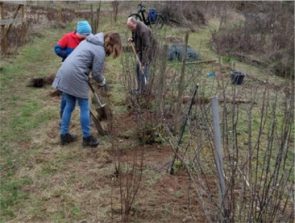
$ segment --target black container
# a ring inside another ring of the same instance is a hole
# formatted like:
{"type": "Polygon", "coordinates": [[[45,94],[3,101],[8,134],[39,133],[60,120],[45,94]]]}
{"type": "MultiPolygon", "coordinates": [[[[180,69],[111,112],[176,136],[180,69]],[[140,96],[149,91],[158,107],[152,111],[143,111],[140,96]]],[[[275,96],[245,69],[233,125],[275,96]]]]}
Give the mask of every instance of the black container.
{"type": "Polygon", "coordinates": [[[231,72],[231,78],[232,84],[239,85],[241,85],[243,82],[245,75],[244,73],[238,71],[235,71],[231,72]]]}

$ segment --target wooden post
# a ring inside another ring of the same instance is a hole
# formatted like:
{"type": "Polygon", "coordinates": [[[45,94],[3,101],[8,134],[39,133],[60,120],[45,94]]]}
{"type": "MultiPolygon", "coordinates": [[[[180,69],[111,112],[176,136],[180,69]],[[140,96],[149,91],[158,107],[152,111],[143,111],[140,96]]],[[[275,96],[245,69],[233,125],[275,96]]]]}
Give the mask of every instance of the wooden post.
{"type": "Polygon", "coordinates": [[[110,14],[111,28],[112,30],[113,26],[113,11],[111,11],[110,14]]]}
{"type": "MultiPolygon", "coordinates": [[[[59,12],[59,19],[61,23],[62,21],[62,8],[59,8],[58,14],[59,12]]],[[[39,17],[39,14],[38,15],[39,17]]],[[[38,19],[39,21],[39,18],[38,19]]]]}
{"type": "Polygon", "coordinates": [[[232,62],[232,70],[235,70],[236,68],[236,64],[233,60],[232,62]]]}
{"type": "Polygon", "coordinates": [[[99,7],[96,11],[96,18],[97,22],[96,27],[96,31],[98,31],[99,30],[100,16],[101,5],[101,1],[100,0],[99,7]]]}
{"type": "Polygon", "coordinates": [[[6,40],[7,38],[7,37],[15,21],[19,11],[21,9],[21,5],[18,5],[18,7],[13,16],[13,20],[9,25],[6,31],[5,36],[6,34],[6,40]]]}
{"type": "Polygon", "coordinates": [[[24,22],[25,18],[25,7],[26,6],[22,5],[21,10],[21,14],[22,24],[24,22]]]}
{"type": "Polygon", "coordinates": [[[185,37],[185,47],[182,53],[183,53],[182,63],[181,74],[178,87],[178,92],[177,101],[175,123],[175,132],[177,132],[179,131],[180,123],[181,118],[180,118],[182,107],[182,98],[184,90],[184,86],[185,70],[187,53],[187,49],[189,34],[190,33],[186,32],[185,37]]]}
{"type": "MultiPolygon", "coordinates": [[[[1,42],[1,53],[4,55],[6,51],[5,45],[6,47],[5,35],[6,37],[5,32],[5,25],[3,25],[5,24],[1,25],[1,37],[2,35],[1,42]]],[[[0,2],[0,7],[1,15],[0,19],[4,19],[4,3],[2,2],[0,2]]]]}
{"type": "Polygon", "coordinates": [[[91,4],[90,7],[91,15],[90,20],[91,26],[94,32],[95,32],[95,26],[93,16],[93,4],[91,4]]]}
{"type": "Polygon", "coordinates": [[[117,22],[117,18],[118,12],[119,2],[117,0],[113,0],[115,1],[112,1],[113,15],[115,24],[117,22]]]}
{"type": "Polygon", "coordinates": [[[158,111],[158,116],[160,119],[164,112],[164,101],[163,103],[165,89],[165,85],[166,81],[165,82],[166,77],[166,73],[167,55],[168,45],[165,44],[161,51],[161,61],[160,68],[159,81],[158,92],[158,96],[157,107],[159,108],[158,111]]]}

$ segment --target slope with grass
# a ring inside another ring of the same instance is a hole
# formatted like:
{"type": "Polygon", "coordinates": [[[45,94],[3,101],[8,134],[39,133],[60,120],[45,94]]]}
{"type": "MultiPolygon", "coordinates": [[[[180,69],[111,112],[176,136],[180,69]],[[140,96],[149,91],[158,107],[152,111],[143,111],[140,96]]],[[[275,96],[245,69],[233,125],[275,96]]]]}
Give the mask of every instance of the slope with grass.
{"type": "MultiPolygon", "coordinates": [[[[1,158],[1,222],[79,222],[83,220],[90,222],[105,222],[118,221],[121,213],[120,188],[114,177],[116,158],[114,151],[119,150],[121,159],[127,162],[132,162],[136,149],[144,149],[144,164],[143,175],[140,192],[131,211],[131,219],[135,222],[201,222],[205,220],[198,201],[192,202],[188,210],[187,191],[190,185],[187,175],[181,171],[175,176],[166,175],[165,165],[171,158],[172,152],[167,145],[152,146],[148,145],[140,146],[136,136],[136,126],[135,119],[128,113],[125,102],[126,91],[122,83],[122,67],[120,59],[115,60],[107,59],[105,74],[111,87],[111,96],[108,101],[114,113],[113,129],[117,133],[110,137],[100,137],[101,143],[97,150],[91,150],[83,149],[81,145],[81,134],[79,122],[79,109],[74,110],[71,131],[79,136],[79,141],[64,147],[59,145],[58,116],[59,99],[48,97],[52,90],[50,86],[40,89],[36,89],[25,87],[30,77],[53,75],[60,65],[60,61],[53,51],[53,46],[63,33],[70,31],[72,23],[65,29],[50,29],[44,30],[43,37],[36,38],[30,43],[23,47],[15,58],[7,58],[1,62],[1,114],[1,136],[0,140],[1,158]]],[[[189,42],[192,47],[199,49],[205,59],[214,59],[216,56],[209,46],[209,28],[206,27],[190,35],[189,42]]],[[[109,22],[106,18],[102,19],[100,30],[104,31],[117,30],[122,34],[123,44],[127,40],[128,32],[125,28],[125,18],[121,16],[116,24],[109,22]]],[[[182,35],[183,30],[176,28],[171,29],[167,28],[162,35],[182,35]]],[[[249,66],[237,62],[237,66],[248,70],[249,66]]],[[[251,71],[255,75],[254,67],[251,71]]]]}

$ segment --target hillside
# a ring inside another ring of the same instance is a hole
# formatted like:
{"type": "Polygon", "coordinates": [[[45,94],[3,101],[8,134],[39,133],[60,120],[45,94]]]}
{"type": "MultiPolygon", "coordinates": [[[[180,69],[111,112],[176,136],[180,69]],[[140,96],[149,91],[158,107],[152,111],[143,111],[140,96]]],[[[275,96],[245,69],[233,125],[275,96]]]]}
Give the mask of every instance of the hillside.
{"type": "MultiPolygon", "coordinates": [[[[135,97],[129,94],[135,83],[135,57],[128,48],[127,39],[130,34],[126,26],[126,19],[130,9],[123,5],[120,9],[116,23],[108,14],[100,16],[99,31],[105,32],[115,30],[120,33],[125,48],[120,58],[106,60],[105,75],[110,88],[107,96],[98,91],[113,113],[113,119],[108,121],[108,135],[100,136],[92,123],[92,132],[98,136],[101,143],[96,149],[83,149],[78,106],[74,111],[70,131],[78,135],[78,141],[66,146],[60,146],[59,129],[59,97],[50,97],[52,90],[50,84],[43,88],[32,88],[27,86],[31,78],[54,75],[62,62],[54,53],[53,48],[58,39],[65,33],[72,31],[78,18],[61,26],[52,24],[48,27],[38,27],[42,31],[19,49],[17,55],[3,57],[0,64],[1,120],[0,144],[1,158],[1,222],[187,222],[216,222],[222,218],[236,222],[256,221],[267,222],[292,222],[294,214],[293,177],[294,151],[294,98],[292,81],[275,75],[259,66],[243,62],[234,57],[219,55],[213,50],[211,39],[212,30],[216,30],[220,21],[218,17],[209,19],[206,25],[198,26],[193,32],[185,27],[166,25],[161,29],[152,29],[162,49],[174,39],[184,41],[185,33],[189,31],[188,44],[202,56],[199,63],[187,63],[184,68],[182,61],[166,61],[167,55],[159,51],[151,71],[154,82],[151,88],[151,94],[144,97],[135,97]],[[217,172],[213,122],[211,115],[211,98],[218,96],[224,167],[222,177],[217,172]],[[246,74],[243,85],[233,85],[229,76],[231,70],[238,70],[246,74]],[[219,205],[221,177],[226,183],[225,204],[219,205]],[[198,92],[190,114],[186,116],[192,95],[198,83],[198,92]],[[168,173],[174,154],[178,150],[173,176],[168,173]],[[187,116],[188,121],[181,141],[178,145],[181,126],[187,116]],[[182,72],[184,76],[181,102],[177,101],[182,72]],[[208,76],[209,71],[223,74],[214,78],[208,76]]],[[[112,8],[106,1],[102,6],[102,10],[112,8]]]]}

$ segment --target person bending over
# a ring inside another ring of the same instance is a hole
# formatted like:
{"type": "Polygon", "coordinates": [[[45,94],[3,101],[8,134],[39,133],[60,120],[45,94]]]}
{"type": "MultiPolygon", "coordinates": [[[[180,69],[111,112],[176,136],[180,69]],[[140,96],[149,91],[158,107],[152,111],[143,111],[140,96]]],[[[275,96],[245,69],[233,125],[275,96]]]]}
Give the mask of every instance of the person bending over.
{"type": "Polygon", "coordinates": [[[90,115],[88,97],[89,87],[88,83],[89,79],[89,73],[92,72],[92,76],[95,81],[97,81],[100,86],[104,86],[106,82],[103,72],[105,57],[112,55],[114,59],[120,55],[122,48],[121,39],[119,34],[115,32],[105,33],[91,34],[83,41],[75,49],[67,58],[63,63],[57,72],[55,79],[52,85],[55,88],[61,91],[66,101],[66,105],[62,116],[60,130],[60,135],[61,145],[65,145],[74,141],[76,141],[77,137],[69,132],[69,125],[71,120],[71,116],[77,100],[80,110],[80,121],[83,137],[83,146],[96,147],[100,142],[90,133],[90,115]]]}

